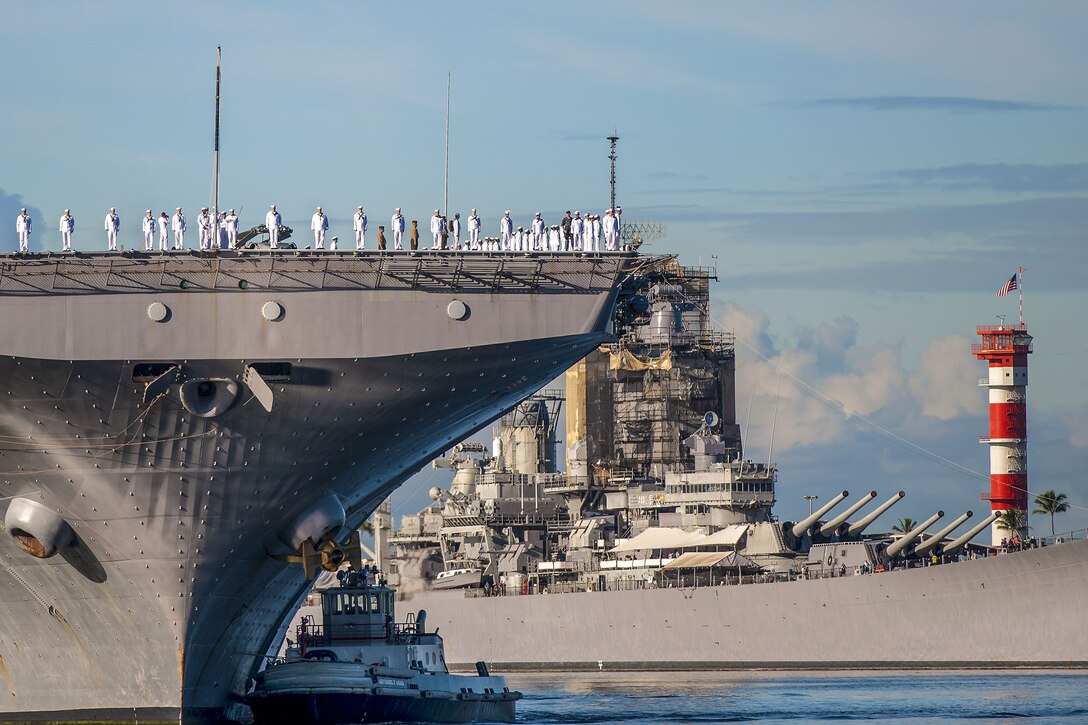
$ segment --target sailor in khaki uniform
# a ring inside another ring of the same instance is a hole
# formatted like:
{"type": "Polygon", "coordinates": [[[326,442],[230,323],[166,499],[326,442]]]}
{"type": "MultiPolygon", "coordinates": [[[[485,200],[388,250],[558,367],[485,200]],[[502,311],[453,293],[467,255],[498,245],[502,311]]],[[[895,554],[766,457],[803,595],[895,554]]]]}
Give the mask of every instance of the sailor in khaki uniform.
{"type": "Polygon", "coordinates": [[[177,208],[172,218],[172,230],[174,234],[174,250],[183,250],[185,246],[184,241],[184,236],[187,226],[187,221],[183,213],[181,208],[177,208]]]}
{"type": "Polygon", "coordinates": [[[311,228],[314,234],[315,249],[324,249],[324,236],[329,226],[327,216],[323,213],[322,208],[318,206],[311,220],[311,228]]]}
{"type": "Polygon", "coordinates": [[[156,226],[156,221],[151,210],[148,208],[142,221],[142,230],[144,239],[145,251],[153,251],[156,226]]]}
{"type": "Polygon", "coordinates": [[[29,246],[29,239],[32,229],[32,221],[25,208],[22,208],[20,214],[17,218],[16,227],[19,243],[19,250],[22,254],[28,252],[29,246]]]}
{"type": "Polygon", "coordinates": [[[356,249],[361,250],[365,248],[365,234],[367,230],[367,217],[362,206],[358,206],[353,219],[353,228],[355,235],[356,249]]]}
{"type": "Polygon", "coordinates": [[[64,214],[60,217],[59,226],[59,230],[61,237],[63,251],[71,251],[71,239],[74,228],[74,217],[71,216],[69,209],[65,209],[64,214]]]}
{"type": "Polygon", "coordinates": [[[108,248],[109,251],[117,251],[117,238],[119,230],[120,221],[115,208],[111,208],[104,221],[104,228],[107,234],[108,248]]]}

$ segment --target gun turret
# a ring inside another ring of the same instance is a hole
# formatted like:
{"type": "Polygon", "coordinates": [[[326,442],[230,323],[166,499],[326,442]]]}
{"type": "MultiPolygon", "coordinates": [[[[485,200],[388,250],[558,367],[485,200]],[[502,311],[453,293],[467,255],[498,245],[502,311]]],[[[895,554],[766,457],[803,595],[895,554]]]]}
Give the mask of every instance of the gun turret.
{"type": "Polygon", "coordinates": [[[942,555],[951,555],[967,544],[972,539],[983,530],[991,525],[1000,515],[1001,511],[993,511],[989,516],[965,533],[942,548],[942,555]]]}
{"type": "Polygon", "coordinates": [[[813,533],[825,536],[833,536],[841,525],[852,515],[874,498],[876,497],[877,491],[872,491],[851,506],[845,511],[831,520],[820,525],[814,529],[813,533]]]}
{"type": "Polygon", "coordinates": [[[922,535],[926,529],[938,520],[944,516],[943,510],[938,512],[894,542],[888,546],[885,552],[889,559],[897,555],[922,535]]]}
{"type": "Polygon", "coordinates": [[[853,536],[860,535],[866,528],[889,508],[900,501],[905,495],[905,491],[900,491],[872,512],[868,514],[854,524],[850,524],[846,535],[853,536]]]}
{"type": "Polygon", "coordinates": [[[923,555],[940,544],[945,537],[974,515],[972,511],[967,511],[947,526],[917,546],[914,551],[914,555],[923,555]]]}
{"type": "Polygon", "coordinates": [[[793,526],[792,531],[793,536],[799,538],[809,531],[819,518],[836,506],[850,494],[844,490],[827,504],[793,526]]]}

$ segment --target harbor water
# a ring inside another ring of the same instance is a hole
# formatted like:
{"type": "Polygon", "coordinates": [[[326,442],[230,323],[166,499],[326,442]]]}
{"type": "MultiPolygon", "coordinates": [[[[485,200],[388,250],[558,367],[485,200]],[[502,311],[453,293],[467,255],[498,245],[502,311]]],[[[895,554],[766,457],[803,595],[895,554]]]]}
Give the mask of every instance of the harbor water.
{"type": "Polygon", "coordinates": [[[527,673],[507,675],[508,685],[526,694],[518,706],[517,722],[558,724],[609,723],[728,723],[732,722],[799,723],[856,721],[871,723],[1043,723],[1088,723],[1088,673],[1081,671],[1050,671],[951,671],[749,672],[527,673]]]}

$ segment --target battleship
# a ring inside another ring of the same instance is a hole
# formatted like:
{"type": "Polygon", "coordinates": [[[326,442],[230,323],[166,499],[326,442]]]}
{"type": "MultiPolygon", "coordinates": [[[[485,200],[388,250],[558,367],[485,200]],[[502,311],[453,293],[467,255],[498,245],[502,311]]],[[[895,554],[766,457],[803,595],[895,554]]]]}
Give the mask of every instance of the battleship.
{"type": "Polygon", "coordinates": [[[777,466],[745,457],[736,415],[734,339],[708,323],[712,270],[671,265],[646,278],[619,310],[616,340],[600,347],[566,372],[564,392],[546,391],[524,401],[496,424],[492,443],[462,442],[432,463],[455,472],[449,489],[431,488],[432,504],[393,527],[387,503],[374,519],[376,551],[412,607],[422,607],[439,623],[458,668],[483,659],[495,670],[646,670],[751,668],[1088,667],[1088,618],[1081,604],[1088,595],[1088,541],[1053,538],[1024,546],[1027,500],[1025,394],[1031,339],[1023,325],[979,327],[981,341],[971,352],[989,364],[990,434],[979,441],[989,446],[992,472],[988,516],[935,514],[899,533],[867,533],[878,519],[909,494],[897,490],[853,496],[845,491],[797,522],[780,521],[773,511],[778,491],[777,466]],[[988,528],[995,538],[1017,541],[1014,552],[973,542],[988,528]],[[565,471],[557,447],[559,410],[566,405],[565,471]]]}
{"type": "Polygon", "coordinates": [[[0,475],[5,535],[0,536],[0,688],[0,722],[57,721],[219,722],[247,717],[242,701],[266,655],[272,654],[308,588],[300,555],[335,569],[348,536],[401,481],[458,440],[487,424],[611,336],[614,307],[632,281],[662,260],[638,255],[396,253],[281,251],[215,253],[26,255],[0,261],[0,380],[0,475]]]}

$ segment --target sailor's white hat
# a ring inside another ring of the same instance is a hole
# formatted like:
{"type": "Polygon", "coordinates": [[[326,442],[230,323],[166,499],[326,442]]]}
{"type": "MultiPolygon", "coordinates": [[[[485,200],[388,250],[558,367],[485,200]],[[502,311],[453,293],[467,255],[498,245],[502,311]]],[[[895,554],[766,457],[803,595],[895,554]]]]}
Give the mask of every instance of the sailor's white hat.
{"type": "Polygon", "coordinates": [[[440,210],[439,209],[435,209],[434,212],[435,214],[439,214],[440,212],[440,210]]]}
{"type": "Polygon", "coordinates": [[[151,214],[153,210],[149,209],[147,211],[146,209],[146,213],[151,214]]]}

